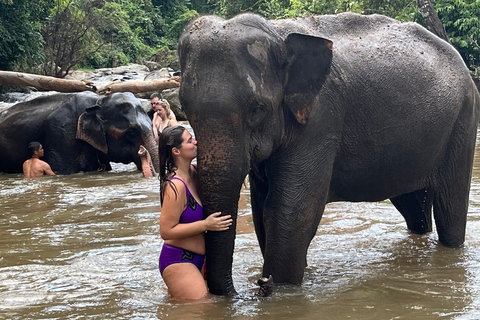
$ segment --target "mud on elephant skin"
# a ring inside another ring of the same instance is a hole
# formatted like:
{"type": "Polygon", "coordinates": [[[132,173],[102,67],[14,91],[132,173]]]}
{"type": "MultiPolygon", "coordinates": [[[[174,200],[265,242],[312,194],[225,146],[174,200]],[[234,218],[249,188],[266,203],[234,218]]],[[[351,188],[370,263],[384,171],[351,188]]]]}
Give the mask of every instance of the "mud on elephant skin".
{"type": "MultiPolygon", "coordinates": [[[[205,215],[219,211],[236,219],[240,188],[248,173],[250,181],[253,221],[264,260],[262,277],[272,276],[275,283],[301,283],[306,265],[307,250],[320,222],[326,203],[337,201],[377,201],[389,199],[403,216],[410,231],[421,234],[432,231],[432,210],[440,243],[450,247],[458,247],[464,242],[470,182],[480,104],[479,94],[460,55],[453,47],[416,23],[404,23],[379,15],[363,16],[352,13],[272,21],[253,14],[243,14],[227,20],[214,16],[200,17],[187,26],[178,43],[182,75],[180,99],[198,141],[198,172],[205,215]]],[[[207,278],[210,293],[233,295],[232,266],[235,232],[234,226],[226,232],[209,232],[206,236],[207,278]]]]}
{"type": "Polygon", "coordinates": [[[105,170],[111,170],[109,162],[128,163],[134,162],[139,170],[143,170],[139,152],[141,144],[150,152],[155,169],[159,168],[158,155],[151,127],[151,121],[143,109],[139,100],[130,93],[117,93],[106,96],[102,96],[87,92],[67,94],[62,93],[41,97],[14,105],[0,114],[0,171],[7,173],[22,173],[22,162],[29,158],[27,147],[30,141],[39,141],[43,146],[45,150],[44,160],[49,163],[53,171],[59,174],[71,174],[82,171],[105,170]]]}

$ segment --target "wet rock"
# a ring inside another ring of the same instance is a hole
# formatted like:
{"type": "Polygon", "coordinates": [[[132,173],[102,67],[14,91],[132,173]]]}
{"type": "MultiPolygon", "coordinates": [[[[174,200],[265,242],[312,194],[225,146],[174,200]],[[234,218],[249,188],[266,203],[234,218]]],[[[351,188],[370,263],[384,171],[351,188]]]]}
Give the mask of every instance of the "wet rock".
{"type": "Polygon", "coordinates": [[[150,71],[153,71],[161,69],[161,65],[157,62],[153,61],[145,61],[145,64],[150,71]]]}
{"type": "Polygon", "coordinates": [[[116,67],[114,68],[106,68],[96,69],[95,72],[96,73],[100,72],[106,75],[117,74],[117,75],[136,74],[141,74],[148,73],[149,71],[148,67],[144,65],[136,64],[128,64],[130,65],[116,67]]]}
{"type": "Polygon", "coordinates": [[[95,73],[90,71],[71,71],[67,76],[66,74],[65,79],[74,80],[91,80],[95,78],[95,73]]]}
{"type": "Polygon", "coordinates": [[[180,103],[179,96],[179,88],[173,88],[175,89],[164,90],[162,93],[163,98],[167,100],[169,102],[171,110],[174,112],[178,121],[185,121],[187,120],[186,115],[180,103]]]}
{"type": "MultiPolygon", "coordinates": [[[[112,68],[103,68],[97,69],[93,72],[89,71],[72,71],[64,78],[71,80],[87,80],[92,82],[97,86],[107,83],[119,81],[138,81],[170,78],[177,75],[172,68],[160,68],[158,63],[150,61],[149,66],[137,64],[133,64],[112,68]],[[151,71],[151,68],[158,68],[158,70],[151,71]]],[[[151,116],[152,112],[150,101],[151,94],[156,93],[161,93],[165,99],[169,102],[172,110],[179,121],[187,121],[186,116],[180,103],[178,95],[179,90],[177,88],[161,91],[154,91],[135,94],[142,104],[143,109],[151,116]]],[[[0,109],[7,108],[13,103],[31,100],[39,95],[34,92],[36,88],[22,88],[21,92],[10,92],[0,96],[0,102],[5,104],[0,105],[0,109]]],[[[43,92],[41,95],[47,95],[52,93],[43,92]]]]}
{"type": "Polygon", "coordinates": [[[171,77],[171,73],[173,73],[173,69],[169,68],[161,68],[160,70],[156,70],[147,74],[145,78],[144,79],[145,81],[150,80],[156,80],[160,79],[169,78],[171,77]]]}
{"type": "Polygon", "coordinates": [[[17,92],[8,92],[4,94],[1,94],[0,97],[0,101],[7,103],[11,103],[20,102],[24,100],[26,94],[25,93],[17,92]]]}

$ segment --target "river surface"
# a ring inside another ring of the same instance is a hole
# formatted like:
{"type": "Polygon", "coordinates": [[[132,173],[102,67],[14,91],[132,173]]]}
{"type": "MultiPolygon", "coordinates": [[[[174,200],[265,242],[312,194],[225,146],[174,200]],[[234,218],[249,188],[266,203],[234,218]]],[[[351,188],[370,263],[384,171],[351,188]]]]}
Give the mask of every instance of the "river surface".
{"type": "Polygon", "coordinates": [[[328,205],[308,253],[308,265],[302,286],[279,286],[271,297],[261,299],[254,296],[257,291],[256,281],[261,276],[262,258],[253,228],[248,183],[242,191],[234,260],[233,279],[240,298],[213,297],[209,303],[178,303],[170,298],[158,270],[158,258],[162,244],[158,223],[160,212],[158,179],[144,179],[133,165],[113,164],[113,171],[106,173],[86,173],[26,180],[20,175],[0,175],[0,319],[308,319],[480,319],[480,146],[477,146],[471,193],[466,245],[460,249],[448,249],[438,244],[436,232],[423,236],[410,234],[402,217],[388,201],[373,203],[337,203],[328,205]]]}

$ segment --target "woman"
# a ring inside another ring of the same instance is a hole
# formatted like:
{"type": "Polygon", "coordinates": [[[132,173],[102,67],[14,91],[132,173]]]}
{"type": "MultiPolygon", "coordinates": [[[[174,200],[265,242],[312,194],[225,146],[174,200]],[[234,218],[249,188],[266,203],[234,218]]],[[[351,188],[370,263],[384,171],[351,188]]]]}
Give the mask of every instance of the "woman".
{"type": "Polygon", "coordinates": [[[170,109],[170,106],[167,100],[163,99],[159,99],[155,105],[155,113],[153,117],[152,123],[152,127],[155,139],[158,146],[159,140],[159,136],[161,135],[162,131],[169,127],[177,125],[176,119],[173,113],[170,109]]]}
{"type": "Polygon", "coordinates": [[[197,155],[197,142],[183,126],[174,126],[164,130],[160,136],[159,152],[160,158],[160,192],[161,200],[160,233],[164,241],[159,261],[160,271],[172,297],[179,300],[196,300],[204,298],[208,292],[203,275],[205,248],[204,233],[208,231],[223,231],[228,229],[232,223],[231,215],[220,216],[220,212],[213,213],[204,220],[202,205],[198,195],[197,174],[196,167],[190,163],[197,155]]]}

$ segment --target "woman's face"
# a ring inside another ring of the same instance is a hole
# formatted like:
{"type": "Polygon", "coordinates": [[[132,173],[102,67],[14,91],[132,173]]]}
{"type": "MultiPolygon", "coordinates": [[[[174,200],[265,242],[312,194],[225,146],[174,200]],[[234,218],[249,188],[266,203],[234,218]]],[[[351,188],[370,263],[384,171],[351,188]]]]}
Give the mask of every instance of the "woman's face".
{"type": "Polygon", "coordinates": [[[164,106],[157,103],[156,107],[156,111],[159,116],[163,119],[167,118],[166,117],[166,110],[164,106]]]}
{"type": "Polygon", "coordinates": [[[194,159],[197,155],[197,142],[187,130],[184,130],[182,136],[183,141],[180,149],[180,155],[186,158],[190,159],[194,159]]]}

